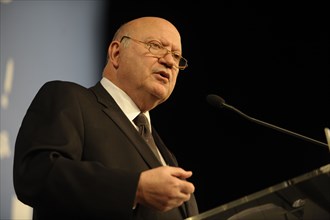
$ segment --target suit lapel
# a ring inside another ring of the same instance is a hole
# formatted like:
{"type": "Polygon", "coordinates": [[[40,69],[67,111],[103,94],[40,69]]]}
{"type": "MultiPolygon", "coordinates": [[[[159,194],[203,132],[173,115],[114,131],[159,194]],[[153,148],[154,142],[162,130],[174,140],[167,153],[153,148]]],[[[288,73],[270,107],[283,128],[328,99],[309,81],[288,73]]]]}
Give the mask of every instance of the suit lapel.
{"type": "Polygon", "coordinates": [[[167,165],[172,166],[178,166],[176,159],[174,156],[168,149],[160,137],[157,132],[153,127],[152,129],[152,133],[157,146],[165,161],[167,165]]]}
{"type": "Polygon", "coordinates": [[[99,103],[100,103],[104,106],[103,111],[109,118],[109,120],[112,120],[118,127],[128,138],[132,144],[137,150],[148,165],[151,168],[160,166],[160,163],[149,147],[138,133],[133,125],[113,99],[100,83],[98,83],[93,87],[91,88],[97,99],[99,103]]]}

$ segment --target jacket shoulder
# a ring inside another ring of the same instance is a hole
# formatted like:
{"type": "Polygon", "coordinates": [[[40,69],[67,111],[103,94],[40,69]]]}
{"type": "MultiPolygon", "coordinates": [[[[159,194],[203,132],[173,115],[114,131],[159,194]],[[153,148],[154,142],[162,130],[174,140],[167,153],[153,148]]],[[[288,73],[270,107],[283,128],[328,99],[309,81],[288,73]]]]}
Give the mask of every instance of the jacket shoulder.
{"type": "Polygon", "coordinates": [[[42,88],[47,87],[51,87],[55,88],[60,87],[64,87],[80,89],[85,89],[87,88],[77,83],[69,81],[56,80],[52,80],[47,82],[42,85],[42,88]]]}

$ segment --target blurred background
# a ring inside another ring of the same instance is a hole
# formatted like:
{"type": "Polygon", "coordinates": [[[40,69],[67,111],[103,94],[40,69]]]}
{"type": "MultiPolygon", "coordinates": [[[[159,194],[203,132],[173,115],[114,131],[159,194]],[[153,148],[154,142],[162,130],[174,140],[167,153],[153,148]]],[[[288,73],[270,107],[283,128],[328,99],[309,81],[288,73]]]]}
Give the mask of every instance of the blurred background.
{"type": "Polygon", "coordinates": [[[122,2],[95,0],[73,1],[30,1],[0,0],[1,107],[1,146],[0,219],[30,219],[32,211],[16,199],[12,184],[12,164],[15,139],[22,119],[33,97],[43,83],[52,79],[70,80],[89,87],[99,80],[105,61],[107,48],[115,31],[123,23],[139,16],[159,16],[167,19],[177,26],[182,35],[183,55],[188,60],[189,67],[179,73],[177,85],[170,99],[151,112],[154,125],[168,146],[175,154],[182,167],[193,171],[192,181],[196,188],[196,197],[202,212],[313,170],[330,162],[330,155],[327,148],[253,123],[226,109],[218,109],[206,103],[206,95],[211,94],[219,95],[228,103],[250,116],[326,143],[324,128],[330,127],[329,50],[329,15],[326,5],[319,2],[239,1],[204,1],[196,4],[186,1],[172,1],[160,2],[146,1],[122,2]]]}

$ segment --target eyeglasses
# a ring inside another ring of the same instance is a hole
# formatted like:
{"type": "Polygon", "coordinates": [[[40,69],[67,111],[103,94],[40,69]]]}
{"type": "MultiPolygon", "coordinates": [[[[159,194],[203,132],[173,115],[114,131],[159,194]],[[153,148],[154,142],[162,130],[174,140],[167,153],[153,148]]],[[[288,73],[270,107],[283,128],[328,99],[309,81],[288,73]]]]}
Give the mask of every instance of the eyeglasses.
{"type": "Polygon", "coordinates": [[[130,39],[138,43],[141,43],[145,45],[151,54],[158,56],[164,56],[168,54],[169,53],[171,54],[176,63],[176,65],[175,65],[178,69],[183,70],[188,66],[188,61],[180,55],[178,53],[171,51],[166,48],[159,42],[155,40],[153,40],[149,42],[145,42],[135,39],[132,38],[128,36],[123,36],[120,41],[121,42],[122,42],[124,38],[130,39]]]}

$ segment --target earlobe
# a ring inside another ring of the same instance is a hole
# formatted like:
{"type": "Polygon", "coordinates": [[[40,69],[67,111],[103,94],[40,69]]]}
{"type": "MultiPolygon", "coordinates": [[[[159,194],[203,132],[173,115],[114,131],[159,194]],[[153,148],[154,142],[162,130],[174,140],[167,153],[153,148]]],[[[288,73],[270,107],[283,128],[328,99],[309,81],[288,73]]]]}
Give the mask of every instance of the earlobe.
{"type": "Polygon", "coordinates": [[[108,49],[108,54],[109,60],[113,65],[116,69],[119,65],[119,44],[120,46],[119,42],[115,41],[112,41],[108,49]]]}

